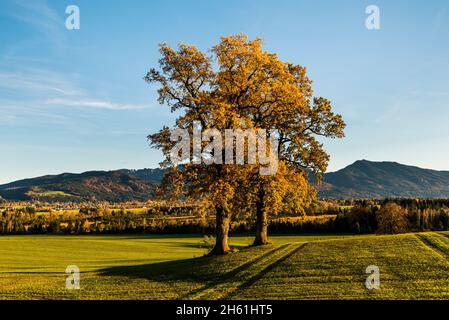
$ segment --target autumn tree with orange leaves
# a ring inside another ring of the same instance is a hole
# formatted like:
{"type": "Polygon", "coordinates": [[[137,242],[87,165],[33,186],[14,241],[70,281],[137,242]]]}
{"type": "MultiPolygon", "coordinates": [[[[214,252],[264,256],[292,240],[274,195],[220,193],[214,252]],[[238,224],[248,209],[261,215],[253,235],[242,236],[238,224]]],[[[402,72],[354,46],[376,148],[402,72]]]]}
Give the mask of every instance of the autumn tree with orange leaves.
{"type": "Polygon", "coordinates": [[[160,69],[151,69],[145,78],[149,82],[159,84],[159,103],[170,106],[172,111],[183,111],[172,128],[191,129],[197,120],[203,129],[214,128],[222,131],[226,129],[265,129],[267,139],[274,134],[279,142],[277,153],[278,169],[272,175],[261,175],[260,167],[265,166],[259,161],[250,165],[224,164],[188,164],[179,171],[170,159],[170,152],[174,142],[170,140],[170,128],[165,127],[159,132],[149,136],[152,145],[162,150],[165,156],[163,166],[171,168],[165,183],[172,192],[207,202],[216,210],[216,244],[211,254],[222,254],[229,251],[228,238],[229,222],[240,212],[254,213],[256,220],[256,235],[254,246],[268,243],[267,232],[268,216],[286,210],[301,213],[316,197],[315,189],[308,184],[308,172],[318,176],[326,170],[329,158],[321,143],[316,140],[317,136],[340,138],[344,136],[343,130],[345,126],[341,116],[333,113],[330,102],[326,98],[315,97],[304,67],[281,61],[276,54],[264,51],[260,39],[251,41],[244,34],[222,38],[219,44],[214,47],[209,55],[200,51],[194,46],[182,44],[175,50],[166,45],[161,45],[160,69]]]}
{"type": "Polygon", "coordinates": [[[250,42],[244,34],[225,38],[215,48],[220,69],[219,82],[228,96],[235,97],[233,101],[234,108],[247,127],[268,129],[267,135],[276,130],[279,136],[278,156],[280,167],[276,174],[271,176],[261,176],[255,171],[250,180],[254,196],[252,205],[256,212],[256,234],[255,245],[267,244],[267,216],[288,209],[301,212],[315,196],[315,191],[307,184],[309,171],[318,176],[327,169],[329,156],[316,138],[320,136],[331,138],[343,138],[345,125],[341,116],[333,113],[330,101],[324,98],[313,96],[312,81],[308,78],[304,67],[281,61],[276,54],[263,51],[260,38],[250,42]]]}

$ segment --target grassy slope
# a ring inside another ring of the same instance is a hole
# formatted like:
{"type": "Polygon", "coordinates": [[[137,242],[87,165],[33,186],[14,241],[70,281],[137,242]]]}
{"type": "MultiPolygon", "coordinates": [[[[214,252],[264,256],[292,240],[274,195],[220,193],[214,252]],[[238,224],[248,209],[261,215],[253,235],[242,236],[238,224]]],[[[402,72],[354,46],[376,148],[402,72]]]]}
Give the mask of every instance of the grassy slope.
{"type": "Polygon", "coordinates": [[[406,299],[423,298],[449,298],[449,237],[443,234],[426,233],[418,235],[411,234],[395,236],[281,236],[272,238],[273,244],[262,248],[243,248],[250,243],[251,238],[241,237],[232,238],[232,244],[240,248],[240,252],[221,257],[201,257],[206,250],[198,247],[202,237],[172,236],[10,236],[0,237],[0,299],[11,299],[186,299],[261,299],[265,298],[296,299],[360,298],[365,299],[392,298],[406,299]],[[369,265],[377,265],[381,272],[381,289],[377,291],[367,291],[363,285],[366,278],[365,269],[369,265]],[[65,267],[74,264],[81,269],[81,290],[65,290],[65,267]]]}

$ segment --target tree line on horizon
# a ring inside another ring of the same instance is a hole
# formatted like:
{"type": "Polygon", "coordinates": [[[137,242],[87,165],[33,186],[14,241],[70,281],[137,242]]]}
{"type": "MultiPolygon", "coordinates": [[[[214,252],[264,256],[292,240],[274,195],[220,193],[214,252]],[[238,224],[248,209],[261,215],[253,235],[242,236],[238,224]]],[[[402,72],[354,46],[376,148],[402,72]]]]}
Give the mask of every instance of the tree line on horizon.
{"type": "MultiPolygon", "coordinates": [[[[143,214],[138,214],[122,209],[111,210],[95,207],[82,209],[76,214],[37,214],[34,207],[24,207],[16,209],[6,209],[0,212],[0,234],[132,234],[200,234],[209,235],[215,232],[215,220],[209,218],[212,212],[205,212],[197,206],[185,207],[158,207],[149,209],[143,214]]],[[[428,200],[418,201],[414,199],[386,200],[380,205],[372,204],[367,201],[359,201],[353,208],[341,208],[337,209],[324,206],[312,216],[308,216],[303,219],[297,219],[287,216],[271,220],[267,227],[270,232],[276,234],[311,233],[329,233],[368,234],[372,233],[391,234],[408,232],[431,231],[449,231],[449,200],[428,200]]],[[[252,235],[256,230],[254,217],[241,217],[231,222],[229,228],[229,233],[252,235]]]]}

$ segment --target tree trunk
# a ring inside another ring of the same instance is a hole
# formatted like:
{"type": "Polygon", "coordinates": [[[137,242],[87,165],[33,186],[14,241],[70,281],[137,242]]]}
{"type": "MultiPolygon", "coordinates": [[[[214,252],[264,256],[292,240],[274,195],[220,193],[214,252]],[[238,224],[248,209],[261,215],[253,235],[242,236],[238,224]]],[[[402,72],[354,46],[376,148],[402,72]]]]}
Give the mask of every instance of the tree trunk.
{"type": "Polygon", "coordinates": [[[227,253],[231,251],[228,244],[228,234],[229,230],[230,218],[227,216],[222,208],[216,208],[216,242],[214,247],[208,255],[222,255],[227,253]]]}
{"type": "Polygon", "coordinates": [[[256,232],[255,239],[253,245],[253,246],[257,246],[269,244],[267,233],[268,220],[267,215],[264,211],[263,208],[263,202],[259,200],[256,204],[256,232]]]}

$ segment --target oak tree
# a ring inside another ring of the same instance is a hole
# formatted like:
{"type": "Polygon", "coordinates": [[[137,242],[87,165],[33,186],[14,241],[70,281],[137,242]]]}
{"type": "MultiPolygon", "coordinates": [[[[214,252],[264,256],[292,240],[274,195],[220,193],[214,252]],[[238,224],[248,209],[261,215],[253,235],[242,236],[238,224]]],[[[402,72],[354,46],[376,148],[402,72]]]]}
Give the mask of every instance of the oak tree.
{"type": "Polygon", "coordinates": [[[310,202],[315,194],[306,179],[309,172],[320,178],[322,172],[326,172],[329,156],[316,137],[343,138],[345,125],[341,115],[333,113],[330,101],[322,97],[313,97],[312,82],[307,76],[305,67],[282,61],[277,55],[263,50],[261,38],[251,41],[244,34],[222,38],[220,43],[214,48],[220,68],[220,72],[217,80],[224,95],[232,97],[229,101],[241,120],[241,125],[247,128],[265,128],[268,137],[273,134],[278,134],[278,148],[279,170],[268,176],[262,176],[257,168],[248,183],[252,186],[248,190],[254,194],[254,201],[247,204],[254,206],[256,213],[256,232],[255,245],[267,244],[267,217],[269,213],[276,214],[290,204],[290,209],[300,213],[310,202]]]}
{"type": "MultiPolygon", "coordinates": [[[[263,50],[260,38],[252,41],[245,34],[221,38],[220,44],[213,47],[210,54],[203,53],[194,46],[182,44],[175,50],[164,44],[160,48],[161,56],[159,69],[151,69],[145,78],[149,82],[159,84],[159,101],[180,114],[172,128],[187,129],[191,135],[194,125],[197,120],[203,129],[216,129],[222,132],[226,129],[265,129],[266,139],[276,136],[277,150],[268,150],[267,157],[277,157],[277,168],[269,174],[262,174],[261,169],[267,167],[258,156],[256,163],[245,166],[221,163],[207,164],[203,163],[187,164],[179,171],[169,155],[174,143],[170,138],[170,128],[165,127],[159,132],[149,136],[152,145],[162,150],[165,156],[162,166],[171,167],[171,182],[178,185],[169,187],[174,192],[206,201],[216,210],[216,243],[213,253],[220,254],[229,251],[227,236],[231,219],[240,211],[254,212],[256,216],[256,238],[254,244],[267,244],[267,216],[285,210],[300,212],[314,199],[315,192],[308,182],[309,171],[319,177],[326,169],[330,157],[316,137],[343,137],[344,122],[341,116],[333,113],[330,101],[324,98],[313,96],[312,85],[304,67],[279,60],[277,55],[263,50]]],[[[225,149],[213,150],[224,156],[225,149]]],[[[190,163],[196,156],[190,156],[190,163]]],[[[244,153],[249,156],[247,147],[244,153]]]]}

